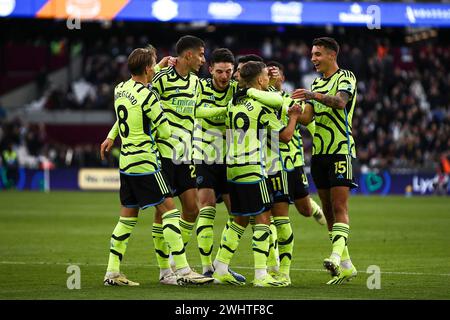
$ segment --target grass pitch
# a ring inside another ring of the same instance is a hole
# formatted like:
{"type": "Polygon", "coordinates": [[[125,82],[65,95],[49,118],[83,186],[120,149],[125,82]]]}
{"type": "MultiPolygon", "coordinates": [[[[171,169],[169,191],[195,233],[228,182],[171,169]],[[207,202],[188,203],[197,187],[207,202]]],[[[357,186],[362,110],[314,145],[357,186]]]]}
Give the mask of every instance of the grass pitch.
{"type": "MultiPolygon", "coordinates": [[[[2,236],[0,242],[0,299],[186,299],[190,300],[219,299],[223,300],[270,299],[292,300],[301,299],[450,299],[450,248],[448,237],[450,226],[450,197],[352,197],[350,201],[350,230],[349,246],[352,259],[359,272],[358,277],[352,281],[336,287],[324,285],[330,276],[322,269],[322,260],[329,255],[331,247],[326,228],[317,224],[313,219],[300,216],[292,206],[290,214],[294,229],[295,243],[291,275],[293,286],[285,288],[253,288],[250,283],[253,278],[253,256],[250,250],[251,231],[247,228],[231,266],[248,278],[248,284],[243,287],[208,285],[201,287],[180,287],[159,285],[158,272],[151,234],[153,208],[143,211],[131,238],[121,269],[131,279],[141,283],[141,287],[104,287],[102,283],[108,258],[110,236],[118,219],[119,205],[118,194],[114,192],[53,192],[48,194],[33,192],[12,192],[0,191],[0,216],[2,236]],[[70,274],[66,272],[69,265],[78,265],[81,271],[81,289],[68,290],[66,283],[70,274]],[[377,265],[381,269],[380,289],[368,289],[367,282],[372,274],[367,272],[368,266],[377,265]]],[[[226,211],[224,205],[219,205],[215,225],[215,247],[218,247],[219,237],[226,220],[226,211]]],[[[187,248],[188,260],[193,267],[201,271],[199,254],[194,236],[187,248]]]]}

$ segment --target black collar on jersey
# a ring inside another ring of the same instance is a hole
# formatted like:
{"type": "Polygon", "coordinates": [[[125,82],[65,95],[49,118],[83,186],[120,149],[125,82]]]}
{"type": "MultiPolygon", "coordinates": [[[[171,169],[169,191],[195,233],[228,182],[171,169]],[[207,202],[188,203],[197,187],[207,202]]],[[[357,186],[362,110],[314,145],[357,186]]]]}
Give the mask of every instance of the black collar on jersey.
{"type": "Polygon", "coordinates": [[[177,71],[174,65],[172,68],[176,75],[180,78],[185,81],[189,80],[190,74],[192,72],[188,72],[187,76],[185,77],[181,76],[177,71]]]}
{"type": "Polygon", "coordinates": [[[222,93],[226,92],[229,88],[230,87],[230,83],[228,84],[226,88],[222,90],[218,89],[214,86],[213,79],[214,78],[210,78],[211,87],[215,92],[222,93]]]}
{"type": "Polygon", "coordinates": [[[327,81],[330,79],[337,73],[342,69],[338,68],[337,71],[335,71],[332,75],[327,78],[323,78],[323,77],[320,79],[327,81]]]}

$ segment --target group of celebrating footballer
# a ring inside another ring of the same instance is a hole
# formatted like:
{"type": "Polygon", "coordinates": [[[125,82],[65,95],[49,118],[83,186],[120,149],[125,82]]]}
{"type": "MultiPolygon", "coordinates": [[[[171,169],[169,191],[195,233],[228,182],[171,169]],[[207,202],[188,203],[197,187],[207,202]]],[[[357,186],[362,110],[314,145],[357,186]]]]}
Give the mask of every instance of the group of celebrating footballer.
{"type": "Polygon", "coordinates": [[[160,270],[160,283],[175,285],[217,283],[221,284],[244,285],[246,281],[244,276],[230,269],[229,265],[247,225],[252,224],[252,246],[255,273],[253,285],[260,287],[282,287],[291,285],[290,268],[294,244],[294,237],[289,217],[289,204],[294,204],[298,212],[307,217],[313,217],[321,224],[327,224],[333,251],[323,264],[333,277],[326,284],[339,284],[356,276],[357,272],[350,259],[347,244],[349,230],[348,205],[349,189],[356,187],[352,173],[352,160],[355,156],[355,146],[351,131],[351,123],[357,95],[356,80],[352,72],[338,68],[337,60],[339,46],[333,38],[318,38],[313,41],[311,62],[322,76],[315,79],[311,90],[297,89],[290,95],[282,90],[283,66],[277,62],[264,63],[262,58],[256,55],[243,56],[236,62],[232,52],[225,48],[215,49],[211,54],[209,64],[210,79],[199,79],[196,74],[205,62],[205,44],[200,38],[188,35],[180,38],[176,44],[177,57],[165,57],[156,65],[156,49],[152,46],[136,49],[128,56],[128,67],[132,78],[116,85],[114,104],[117,120],[100,149],[102,158],[110,151],[118,134],[122,141],[119,161],[121,210],[119,220],[112,234],[108,265],[104,285],[140,285],[128,279],[119,269],[140,210],[152,206],[156,208],[152,232],[157,260],[160,270]],[[311,171],[324,210],[309,196],[307,179],[303,169],[304,159],[300,125],[306,126],[313,136],[311,171]],[[216,204],[222,200],[228,210],[229,218],[222,232],[219,249],[213,261],[212,256],[216,204]],[[203,269],[201,274],[192,270],[187,261],[185,248],[192,235],[195,223],[197,239],[203,269]],[[178,195],[182,207],[180,213],[173,200],[178,195]]]}

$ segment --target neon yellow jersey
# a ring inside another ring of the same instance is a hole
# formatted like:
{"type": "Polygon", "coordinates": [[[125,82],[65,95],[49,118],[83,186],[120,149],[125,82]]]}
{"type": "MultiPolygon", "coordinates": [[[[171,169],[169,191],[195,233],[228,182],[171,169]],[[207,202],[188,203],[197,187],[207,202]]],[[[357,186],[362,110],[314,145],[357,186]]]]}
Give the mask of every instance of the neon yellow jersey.
{"type": "Polygon", "coordinates": [[[163,69],[155,75],[152,81],[152,88],[159,94],[163,110],[167,118],[172,131],[172,135],[170,139],[156,139],[162,157],[167,158],[190,161],[192,160],[192,143],[194,124],[195,109],[200,96],[199,81],[198,77],[193,73],[188,74],[185,78],[179,75],[174,67],[169,67],[163,69]]]}
{"type": "Polygon", "coordinates": [[[119,162],[120,171],[127,174],[149,174],[159,170],[159,155],[155,143],[155,136],[151,133],[153,128],[158,128],[156,131],[161,139],[166,139],[171,135],[169,124],[163,112],[156,92],[147,88],[142,84],[131,79],[116,86],[114,92],[114,104],[117,120],[116,124],[112,129],[117,128],[122,141],[119,162]]]}
{"type": "MultiPolygon", "coordinates": [[[[194,139],[194,160],[200,162],[204,161],[207,163],[223,163],[224,161],[226,146],[226,113],[212,117],[204,118],[198,118],[195,120],[194,139]]],[[[198,107],[205,108],[216,108],[227,107],[237,90],[239,84],[233,79],[225,90],[219,90],[214,87],[212,78],[207,79],[200,79],[200,97],[198,107]]]]}
{"type": "MultiPolygon", "coordinates": [[[[273,174],[281,170],[291,171],[296,167],[304,165],[302,136],[301,138],[300,126],[297,126],[289,143],[279,142],[279,152],[275,153],[270,151],[277,151],[274,149],[268,148],[268,162],[270,165],[269,173],[273,174]]],[[[295,101],[291,98],[289,94],[283,91],[278,91],[273,87],[269,87],[269,90],[275,92],[279,92],[283,99],[283,105],[281,109],[273,111],[286,127],[289,121],[287,110],[294,105],[295,101]]]]}
{"type": "Polygon", "coordinates": [[[316,78],[311,87],[312,91],[334,96],[340,91],[346,92],[350,97],[348,102],[344,109],[334,109],[316,101],[307,101],[313,105],[315,118],[315,130],[312,153],[313,155],[328,154],[346,154],[356,158],[356,150],[354,140],[352,134],[352,119],[357,97],[356,78],[352,72],[344,69],[338,69],[333,75],[328,78],[316,78]]]}
{"type": "Polygon", "coordinates": [[[238,100],[236,105],[229,104],[227,112],[227,118],[226,122],[227,126],[227,156],[226,160],[228,181],[236,183],[255,183],[267,177],[265,156],[267,147],[267,131],[271,130],[272,137],[282,131],[285,127],[272,110],[260,102],[250,97],[245,97],[238,100]]]}

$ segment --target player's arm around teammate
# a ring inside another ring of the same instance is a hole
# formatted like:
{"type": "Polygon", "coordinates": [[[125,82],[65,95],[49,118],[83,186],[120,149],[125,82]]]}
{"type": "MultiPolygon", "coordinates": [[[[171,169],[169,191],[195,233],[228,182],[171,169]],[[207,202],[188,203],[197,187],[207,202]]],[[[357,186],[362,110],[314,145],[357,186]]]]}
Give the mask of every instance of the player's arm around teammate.
{"type": "MultiPolygon", "coordinates": [[[[225,283],[238,284],[228,271],[228,265],[239,244],[241,236],[249,222],[249,216],[255,216],[255,223],[252,247],[255,264],[255,279],[253,283],[256,286],[268,287],[287,286],[287,282],[276,280],[267,273],[267,256],[269,252],[270,216],[270,209],[272,202],[266,178],[265,165],[262,155],[265,151],[263,134],[260,130],[266,128],[279,133],[280,139],[285,141],[289,140],[295,127],[296,118],[286,128],[270,110],[260,103],[248,97],[243,97],[237,100],[237,104],[230,107],[227,119],[227,136],[229,148],[227,152],[227,175],[231,201],[231,211],[234,216],[234,220],[221,241],[221,245],[214,264],[215,270],[214,276],[218,282],[225,283]]],[[[267,90],[269,79],[267,69],[262,62],[248,62],[242,66],[241,75],[245,80],[247,86],[262,90],[267,90]]]]}
{"type": "Polygon", "coordinates": [[[160,95],[163,108],[173,132],[171,140],[157,139],[157,143],[161,154],[162,169],[170,183],[175,195],[179,197],[182,207],[180,224],[183,240],[186,246],[191,237],[196,219],[199,213],[198,204],[198,194],[196,186],[196,177],[195,166],[192,160],[192,138],[194,126],[194,118],[195,106],[199,97],[199,79],[195,74],[205,62],[204,51],[205,43],[200,39],[193,36],[184,36],[179,39],[176,45],[177,56],[175,66],[163,69],[154,78],[152,85],[154,89],[160,95]]]}
{"type": "Polygon", "coordinates": [[[140,211],[152,206],[156,206],[155,220],[162,221],[159,230],[159,235],[153,234],[155,245],[163,244],[168,254],[168,249],[172,250],[178,274],[173,273],[169,265],[161,263],[162,259],[157,255],[160,271],[160,282],[168,284],[181,284],[192,283],[201,284],[210,282],[214,279],[199,275],[191,270],[187,261],[179,225],[180,212],[176,209],[169,186],[165,178],[161,173],[159,161],[159,155],[154,143],[151,128],[157,127],[160,138],[165,139],[170,136],[171,130],[168,121],[163,112],[157,94],[146,87],[153,77],[155,60],[154,49],[144,49],[140,48],[133,50],[128,59],[128,67],[132,76],[129,80],[118,84],[114,91],[114,104],[118,125],[118,129],[122,142],[119,164],[120,178],[120,196],[121,204],[120,219],[112,234],[109,260],[106,274],[104,280],[104,285],[116,285],[135,286],[140,284],[129,280],[120,271],[120,264],[126,251],[128,242],[140,211]]]}
{"type": "MultiPolygon", "coordinates": [[[[326,220],[321,208],[309,195],[307,178],[304,172],[304,157],[302,135],[300,131],[300,125],[299,123],[294,133],[294,137],[287,148],[288,152],[281,152],[281,158],[283,159],[284,167],[289,170],[292,165],[295,166],[293,170],[288,172],[289,195],[299,213],[306,217],[313,217],[321,225],[326,225],[326,220]],[[291,161],[285,161],[289,159],[291,161]]],[[[284,66],[278,62],[272,61],[268,63],[271,79],[271,83],[275,89],[282,93],[284,100],[284,105],[291,105],[296,102],[291,96],[282,90],[282,86],[285,80],[284,70],[284,66]]],[[[300,120],[306,116],[302,113],[298,118],[300,120]]],[[[289,109],[288,114],[292,111],[289,109]]]]}
{"type": "MultiPolygon", "coordinates": [[[[100,150],[101,159],[103,160],[113,147],[115,138],[119,135],[118,121],[116,120],[104,141],[101,143],[100,150]]],[[[165,56],[153,68],[155,73],[159,72],[163,68],[170,66],[174,66],[176,63],[176,58],[171,56],[165,56]]],[[[156,49],[149,48],[155,52],[153,54],[156,60],[156,49]]],[[[160,130],[159,126],[156,130],[160,130]]]]}
{"type": "MultiPolygon", "coordinates": [[[[214,271],[212,260],[212,254],[214,238],[214,222],[216,214],[216,202],[223,200],[229,213],[230,203],[227,185],[225,158],[225,136],[226,128],[225,123],[227,106],[237,89],[237,82],[231,79],[234,67],[234,56],[230,50],[225,48],[218,48],[212,52],[209,66],[210,78],[200,80],[200,97],[195,112],[195,122],[193,143],[194,153],[194,160],[196,168],[199,208],[199,216],[196,229],[197,239],[204,275],[212,275],[214,271]]],[[[245,282],[245,277],[229,269],[230,273],[234,276],[236,281],[245,282]]],[[[231,222],[230,216],[222,232],[228,228],[231,222]]]]}

